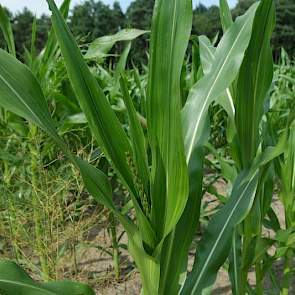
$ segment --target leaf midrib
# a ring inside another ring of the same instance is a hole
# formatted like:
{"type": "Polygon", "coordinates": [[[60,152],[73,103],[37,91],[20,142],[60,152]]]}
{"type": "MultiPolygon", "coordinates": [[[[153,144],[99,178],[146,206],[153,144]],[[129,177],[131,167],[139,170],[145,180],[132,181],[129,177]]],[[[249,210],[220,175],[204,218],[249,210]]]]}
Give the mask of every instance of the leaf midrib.
{"type": "Polygon", "coordinates": [[[199,125],[202,117],[202,115],[207,106],[207,102],[217,82],[219,77],[229,58],[232,52],[240,38],[240,37],[250,20],[251,22],[251,18],[248,18],[245,23],[244,23],[235,40],[231,48],[228,52],[228,54],[225,59],[216,76],[205,99],[205,103],[202,106],[200,114],[195,125],[192,138],[190,144],[187,156],[187,163],[189,163],[193,148],[198,128],[199,125]]]}
{"type": "Polygon", "coordinates": [[[59,294],[54,292],[38,287],[31,284],[27,283],[16,282],[11,280],[0,279],[0,284],[1,282],[3,283],[13,285],[21,286],[27,288],[34,289],[40,291],[45,292],[49,295],[57,295],[59,294]]]}
{"type": "Polygon", "coordinates": [[[231,211],[222,229],[219,234],[217,239],[213,246],[211,251],[208,256],[203,266],[195,284],[192,291],[192,295],[195,291],[199,284],[211,258],[221,238],[231,219],[236,209],[240,203],[243,198],[244,195],[250,185],[257,174],[257,170],[250,179],[246,186],[245,187],[235,205],[231,211]]]}
{"type": "MultiPolygon", "coordinates": [[[[235,108],[233,103],[233,99],[229,88],[226,88],[226,93],[229,98],[230,104],[232,111],[233,114],[235,114],[235,108]]],[[[215,57],[215,56],[211,50],[210,49],[205,42],[201,41],[203,43],[204,47],[212,58],[213,61],[215,57]]],[[[212,68],[212,63],[211,66],[212,68]]]]}

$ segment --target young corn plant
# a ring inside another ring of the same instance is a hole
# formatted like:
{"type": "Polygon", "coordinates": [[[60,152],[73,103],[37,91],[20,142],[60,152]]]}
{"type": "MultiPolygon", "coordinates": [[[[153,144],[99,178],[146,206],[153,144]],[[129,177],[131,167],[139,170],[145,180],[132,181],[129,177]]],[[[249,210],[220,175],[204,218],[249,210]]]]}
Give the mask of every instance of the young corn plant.
{"type": "MultiPolygon", "coordinates": [[[[236,229],[245,219],[257,197],[259,191],[261,175],[272,160],[282,153],[285,142],[285,135],[275,147],[269,146],[262,149],[257,141],[261,111],[261,105],[268,87],[271,74],[261,75],[270,55],[269,40],[273,25],[274,1],[264,0],[256,3],[242,16],[232,22],[226,1],[221,1],[224,33],[217,47],[212,49],[210,60],[203,67],[203,76],[195,75],[196,79],[185,98],[181,80],[183,65],[192,27],[192,0],[156,0],[152,24],[147,92],[145,106],[147,117],[147,138],[144,132],[132,101],[126,76],[122,69],[119,73],[119,82],[129,120],[129,133],[124,131],[104,92],[90,70],[61,14],[53,0],[47,0],[52,14],[52,24],[67,70],[70,82],[95,139],[129,193],[134,211],[126,212],[115,206],[108,177],[100,170],[70,152],[68,146],[58,133],[48,110],[41,86],[29,69],[3,50],[0,51],[0,105],[37,125],[48,133],[82,175],[85,186],[95,199],[108,208],[124,227],[128,237],[128,249],[141,275],[142,294],[201,294],[210,293],[219,270],[229,256],[232,242],[236,229]],[[204,148],[208,135],[208,109],[211,103],[222,101],[229,111],[238,143],[236,148],[237,176],[233,180],[232,192],[226,203],[212,218],[198,246],[192,272],[187,277],[188,252],[199,220],[202,191],[204,148]],[[251,120],[245,120],[241,111],[243,107],[250,107],[251,120]],[[254,75],[248,90],[247,71],[254,75]],[[253,69],[252,58],[258,63],[258,68],[253,69]],[[262,79],[262,87],[258,89],[257,79],[262,79]],[[242,91],[249,91],[251,100],[247,102],[247,94],[242,91]],[[252,126],[243,126],[249,121],[252,126]],[[21,84],[18,77],[22,77],[21,84]]],[[[20,287],[9,275],[0,275],[0,290],[9,295],[20,287]]],[[[20,276],[27,290],[37,287],[35,283],[20,276]]],[[[243,276],[240,281],[244,289],[247,285],[243,276]]],[[[238,237],[248,239],[248,235],[241,232],[238,237]]],[[[11,267],[15,272],[16,265],[7,265],[11,267]]],[[[52,294],[67,294],[59,291],[52,294]]],[[[235,273],[241,271],[235,267],[235,273]]]]}
{"type": "Polygon", "coordinates": [[[294,168],[295,160],[294,154],[295,134],[294,122],[295,110],[295,102],[293,92],[295,86],[294,75],[294,69],[286,53],[282,49],[281,61],[276,70],[276,83],[270,104],[272,111],[269,115],[269,120],[271,123],[269,127],[269,131],[271,138],[275,143],[278,139],[277,133],[283,133],[287,125],[291,125],[289,137],[284,152],[275,162],[275,170],[278,181],[279,192],[278,193],[279,199],[282,203],[284,208],[284,222],[280,225],[279,218],[273,210],[270,219],[269,217],[271,227],[276,233],[274,240],[277,244],[276,252],[273,258],[274,261],[283,260],[283,272],[281,282],[274,278],[273,280],[276,286],[277,292],[281,294],[291,294],[292,276],[294,273],[294,269],[292,262],[294,255],[294,245],[293,241],[294,237],[294,205],[295,183],[295,172],[294,168]],[[278,93],[278,85],[281,93],[278,93]]]}
{"type": "Polygon", "coordinates": [[[285,295],[289,294],[289,292],[292,275],[294,271],[292,264],[292,262],[294,255],[295,217],[294,205],[295,187],[295,153],[294,155],[295,147],[295,127],[293,122],[292,130],[289,139],[287,147],[282,157],[279,162],[278,170],[278,174],[280,177],[281,184],[282,190],[281,188],[280,198],[284,206],[285,212],[285,229],[277,232],[277,237],[281,236],[283,239],[278,239],[280,243],[280,249],[283,255],[284,259],[284,270],[283,277],[280,294],[285,295]]]}

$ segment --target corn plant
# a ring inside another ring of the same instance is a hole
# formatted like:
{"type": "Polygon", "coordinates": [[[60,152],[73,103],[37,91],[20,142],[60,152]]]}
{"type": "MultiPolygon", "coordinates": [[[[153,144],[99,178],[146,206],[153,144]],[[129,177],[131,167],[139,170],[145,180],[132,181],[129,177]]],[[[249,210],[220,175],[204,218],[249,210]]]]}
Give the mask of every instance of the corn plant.
{"type": "Polygon", "coordinates": [[[294,142],[294,115],[295,115],[293,90],[295,85],[294,76],[294,70],[290,61],[284,50],[282,50],[281,61],[275,72],[275,84],[274,91],[270,103],[271,111],[268,117],[271,123],[269,126],[269,133],[271,138],[275,143],[278,139],[278,134],[283,133],[287,125],[291,125],[289,138],[285,148],[284,154],[279,157],[275,162],[275,170],[278,180],[278,184],[279,190],[278,194],[284,208],[284,224],[280,224],[278,215],[272,210],[269,218],[271,227],[276,233],[272,244],[277,243],[276,251],[274,256],[269,258],[275,261],[282,259],[284,260],[282,279],[280,283],[274,276],[273,280],[279,294],[289,294],[292,276],[294,269],[292,266],[292,262],[294,255],[293,241],[294,235],[294,142]],[[279,96],[277,87],[279,87],[281,93],[279,96]],[[273,131],[278,129],[278,132],[273,131]]]}
{"type": "MultiPolygon", "coordinates": [[[[269,42],[274,23],[274,1],[263,0],[252,5],[246,14],[232,21],[226,1],[221,1],[224,34],[215,49],[205,38],[201,38],[208,52],[206,56],[201,54],[203,75],[193,75],[191,86],[186,92],[180,87],[184,60],[190,37],[192,22],[192,0],[156,0],[152,24],[147,92],[144,96],[147,125],[147,137],[143,130],[133,103],[128,81],[122,68],[118,74],[120,87],[129,120],[129,132],[126,133],[101,87],[89,69],[86,62],[62,16],[53,0],[47,0],[52,14],[52,24],[67,70],[68,77],[93,136],[128,191],[133,209],[126,213],[115,205],[110,184],[107,175],[97,168],[71,153],[66,143],[55,129],[55,125],[48,110],[41,86],[30,70],[5,51],[0,50],[0,104],[6,109],[37,125],[48,133],[81,174],[86,188],[94,198],[108,208],[124,227],[128,237],[128,249],[141,276],[142,294],[204,294],[212,289],[219,270],[232,252],[242,251],[242,266],[231,263],[233,294],[245,294],[248,285],[247,280],[249,252],[247,246],[257,233],[250,230],[247,215],[252,213],[263,198],[264,177],[272,160],[282,154],[287,138],[288,129],[282,134],[275,147],[260,141],[259,131],[263,115],[263,104],[272,80],[272,62],[269,42]],[[197,247],[195,262],[191,273],[187,275],[188,253],[199,220],[202,191],[204,146],[208,138],[208,109],[212,103],[220,103],[228,113],[232,128],[230,141],[236,166],[237,177],[233,177],[231,193],[226,203],[211,219],[197,247]],[[242,242],[242,247],[231,246],[242,242]],[[21,84],[18,77],[22,77],[21,84]]],[[[8,287],[17,288],[17,283],[0,277],[0,290],[12,295],[8,287]]]]}

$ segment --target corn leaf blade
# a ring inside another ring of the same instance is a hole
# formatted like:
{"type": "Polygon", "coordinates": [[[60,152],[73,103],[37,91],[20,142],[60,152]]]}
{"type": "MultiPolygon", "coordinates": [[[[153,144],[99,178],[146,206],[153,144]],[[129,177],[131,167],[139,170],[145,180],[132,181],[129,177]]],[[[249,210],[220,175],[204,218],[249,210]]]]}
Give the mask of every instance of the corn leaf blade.
{"type": "Polygon", "coordinates": [[[233,23],[231,12],[228,4],[227,0],[220,0],[219,2],[220,12],[220,16],[223,32],[227,32],[225,31],[230,28],[233,23]]]}
{"type": "Polygon", "coordinates": [[[269,147],[253,161],[253,165],[248,169],[242,171],[238,176],[234,184],[230,198],[223,208],[218,211],[211,219],[197,250],[194,266],[185,284],[181,294],[201,294],[212,287],[215,281],[219,269],[225,261],[229,254],[231,247],[232,239],[234,231],[237,225],[243,221],[249,212],[253,204],[258,184],[259,172],[261,168],[283,153],[287,137],[283,134],[278,144],[274,147],[269,147]]]}
{"type": "Polygon", "coordinates": [[[144,34],[148,33],[148,31],[141,30],[137,29],[124,29],[113,35],[100,37],[93,41],[90,45],[87,52],[84,57],[87,59],[100,59],[106,57],[108,53],[117,42],[124,41],[131,41],[139,37],[144,34]]]}
{"type": "Polygon", "coordinates": [[[2,31],[3,35],[7,45],[8,51],[14,56],[16,56],[16,52],[15,47],[14,37],[11,24],[8,16],[3,7],[0,4],[0,27],[2,31]]]}
{"type": "Polygon", "coordinates": [[[95,295],[94,291],[88,286],[83,284],[74,282],[66,281],[58,282],[42,283],[38,283],[34,282],[30,276],[26,274],[24,270],[19,267],[18,265],[13,262],[7,261],[0,261],[0,290],[1,294],[6,295],[13,295],[17,294],[22,295],[95,295]]]}
{"type": "Polygon", "coordinates": [[[254,3],[245,15],[238,18],[235,22],[225,34],[221,40],[216,50],[215,58],[209,73],[199,80],[191,90],[186,104],[182,112],[183,117],[184,135],[186,158],[187,162],[189,162],[193,151],[201,136],[201,126],[207,113],[208,108],[211,103],[220,96],[220,93],[224,92],[232,83],[236,76],[243,60],[244,53],[249,43],[254,16],[258,5],[257,3],[254,3]]]}
{"type": "Polygon", "coordinates": [[[153,162],[152,180],[155,191],[152,194],[152,213],[153,223],[157,225],[159,236],[166,235],[173,229],[180,217],[184,209],[188,196],[188,178],[187,167],[185,162],[180,111],[181,106],[180,79],[182,66],[190,35],[192,23],[192,3],[188,0],[181,1],[173,0],[156,0],[152,25],[151,48],[151,55],[149,69],[147,110],[148,130],[152,150],[153,162]]]}
{"type": "Polygon", "coordinates": [[[273,61],[270,43],[271,36],[274,28],[275,20],[275,10],[273,1],[261,1],[259,8],[257,10],[253,26],[253,33],[242,64],[238,78],[235,104],[236,110],[236,115],[235,119],[238,137],[240,151],[240,155],[243,167],[249,166],[253,158],[255,157],[260,140],[259,137],[259,126],[264,110],[264,102],[272,82],[273,74],[273,61]]]}
{"type": "Polygon", "coordinates": [[[112,163],[114,167],[131,193],[131,195],[136,212],[142,235],[145,242],[152,247],[155,241],[155,234],[147,218],[143,213],[138,194],[129,165],[128,160],[132,155],[132,151],[129,140],[103,92],[95,78],[91,73],[87,66],[79,49],[70,31],[55,4],[53,0],[47,1],[52,12],[52,22],[66,65],[68,73],[72,86],[75,91],[81,107],[88,121],[90,129],[106,155],[112,163]]]}

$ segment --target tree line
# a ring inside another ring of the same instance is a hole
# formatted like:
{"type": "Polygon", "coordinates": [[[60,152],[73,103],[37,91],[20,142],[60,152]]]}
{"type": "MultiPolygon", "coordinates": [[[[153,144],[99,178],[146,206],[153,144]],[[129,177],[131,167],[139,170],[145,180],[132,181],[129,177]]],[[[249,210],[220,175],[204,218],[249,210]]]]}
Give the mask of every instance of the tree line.
{"type": "MultiPolygon", "coordinates": [[[[82,4],[76,5],[71,11],[68,21],[71,29],[74,35],[81,44],[89,43],[98,37],[115,33],[122,28],[135,28],[147,30],[150,29],[154,2],[154,0],[136,0],[131,3],[125,13],[122,10],[119,3],[115,2],[112,7],[105,4],[101,1],[87,0],[82,4]]],[[[277,0],[277,22],[275,32],[273,36],[273,45],[275,57],[278,58],[282,46],[292,58],[295,56],[295,0],[277,0]]],[[[200,35],[204,34],[214,39],[221,30],[221,25],[219,15],[219,7],[214,5],[209,7],[199,3],[194,9],[193,24],[193,34],[200,35]]],[[[27,47],[30,48],[32,27],[34,16],[31,11],[26,8],[17,14],[13,14],[7,10],[12,23],[15,39],[16,47],[19,57],[22,57],[27,47]]],[[[37,29],[36,48],[41,50],[45,44],[50,26],[50,16],[43,15],[36,19],[37,29]]],[[[144,62],[146,59],[146,50],[148,46],[148,36],[137,40],[133,46],[132,56],[135,62],[144,62]]],[[[239,0],[232,12],[234,18],[244,13],[246,10],[255,0],[239,0]]],[[[4,48],[5,44],[2,36],[0,36],[0,46],[4,48]]]]}

